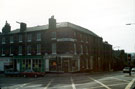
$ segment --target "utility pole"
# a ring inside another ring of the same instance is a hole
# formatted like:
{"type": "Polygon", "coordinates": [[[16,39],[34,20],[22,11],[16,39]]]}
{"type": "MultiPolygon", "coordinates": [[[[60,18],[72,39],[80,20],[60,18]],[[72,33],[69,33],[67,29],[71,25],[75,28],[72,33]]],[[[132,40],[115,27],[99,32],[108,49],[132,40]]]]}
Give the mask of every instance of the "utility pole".
{"type": "Polygon", "coordinates": [[[127,54],[128,63],[129,67],[129,76],[131,76],[131,67],[132,69],[131,64],[131,54],[127,54]]]}

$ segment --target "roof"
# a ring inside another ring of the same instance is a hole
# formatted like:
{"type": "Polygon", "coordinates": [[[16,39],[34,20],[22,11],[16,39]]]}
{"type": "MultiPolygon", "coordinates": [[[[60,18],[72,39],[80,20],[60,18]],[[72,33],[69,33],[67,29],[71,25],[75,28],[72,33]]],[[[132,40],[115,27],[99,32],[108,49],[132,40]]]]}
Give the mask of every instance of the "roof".
{"type": "MultiPolygon", "coordinates": [[[[58,28],[64,27],[68,27],[72,28],[81,32],[83,32],[87,34],[89,34],[93,36],[100,37],[93,32],[87,29],[77,25],[67,22],[60,22],[62,23],[57,23],[56,26],[58,28]]],[[[42,30],[48,30],[48,25],[40,25],[42,26],[28,27],[25,32],[39,31],[42,30]]],[[[19,33],[20,31],[20,29],[17,29],[12,31],[8,34],[10,34],[19,33]]]]}

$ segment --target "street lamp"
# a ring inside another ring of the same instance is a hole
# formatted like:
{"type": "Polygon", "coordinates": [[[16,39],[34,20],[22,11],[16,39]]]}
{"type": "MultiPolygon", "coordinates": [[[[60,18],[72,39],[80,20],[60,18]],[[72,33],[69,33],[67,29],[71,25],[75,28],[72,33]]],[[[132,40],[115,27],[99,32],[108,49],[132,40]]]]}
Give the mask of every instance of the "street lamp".
{"type": "MultiPolygon", "coordinates": [[[[130,67],[129,72],[129,76],[131,76],[131,54],[127,54],[127,58],[129,63],[129,69],[130,67]]],[[[135,23],[128,23],[125,25],[135,25],[135,23]]]]}

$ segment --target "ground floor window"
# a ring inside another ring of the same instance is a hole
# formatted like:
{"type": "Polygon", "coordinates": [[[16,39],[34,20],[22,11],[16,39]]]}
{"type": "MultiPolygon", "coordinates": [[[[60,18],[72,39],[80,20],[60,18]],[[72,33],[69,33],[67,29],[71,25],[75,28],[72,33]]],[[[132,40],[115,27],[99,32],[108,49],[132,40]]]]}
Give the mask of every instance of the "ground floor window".
{"type": "Polygon", "coordinates": [[[36,72],[42,71],[41,70],[41,59],[23,59],[22,63],[22,67],[23,71],[28,70],[26,69],[31,69],[35,71],[36,72]]]}
{"type": "Polygon", "coordinates": [[[78,64],[77,60],[76,60],[72,58],[52,58],[50,59],[49,60],[49,71],[53,72],[57,72],[55,71],[60,72],[62,71],[63,72],[71,72],[79,70],[78,69],[78,64]]]}

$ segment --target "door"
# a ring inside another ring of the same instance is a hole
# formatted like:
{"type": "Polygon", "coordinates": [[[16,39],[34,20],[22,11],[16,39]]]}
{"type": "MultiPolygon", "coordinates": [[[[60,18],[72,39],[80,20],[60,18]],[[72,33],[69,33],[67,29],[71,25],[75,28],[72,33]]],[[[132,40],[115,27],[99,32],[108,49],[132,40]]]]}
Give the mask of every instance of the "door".
{"type": "Polygon", "coordinates": [[[63,64],[62,68],[65,73],[68,72],[69,72],[69,60],[67,59],[65,60],[63,60],[63,64]]]}

